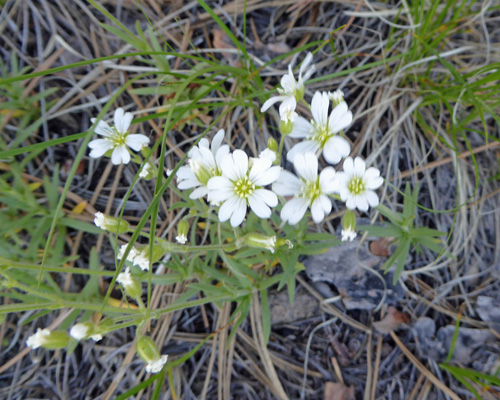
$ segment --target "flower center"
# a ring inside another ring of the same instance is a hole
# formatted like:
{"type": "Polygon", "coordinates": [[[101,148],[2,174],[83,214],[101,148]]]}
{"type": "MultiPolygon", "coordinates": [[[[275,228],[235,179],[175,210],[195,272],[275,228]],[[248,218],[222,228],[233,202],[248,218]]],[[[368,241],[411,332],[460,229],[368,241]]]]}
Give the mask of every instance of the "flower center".
{"type": "Polygon", "coordinates": [[[209,179],[217,175],[215,171],[211,168],[209,168],[203,164],[200,160],[196,159],[190,159],[189,162],[190,167],[193,172],[198,180],[202,185],[206,186],[209,179]]]}
{"type": "Polygon", "coordinates": [[[233,182],[234,186],[234,192],[238,197],[248,199],[252,194],[255,191],[256,187],[254,183],[247,177],[243,177],[233,182]]]}
{"type": "Polygon", "coordinates": [[[365,184],[364,180],[360,177],[354,177],[349,181],[348,185],[348,189],[350,193],[354,195],[358,195],[364,193],[365,189],[365,184]]]}
{"type": "Polygon", "coordinates": [[[114,147],[117,147],[125,144],[126,138],[128,134],[128,132],[122,133],[118,132],[115,127],[113,127],[114,133],[115,134],[111,136],[110,139],[113,143],[114,147]]]}
{"type": "Polygon", "coordinates": [[[322,126],[318,124],[314,121],[312,121],[313,129],[314,127],[313,134],[313,140],[319,143],[321,148],[323,148],[328,140],[333,136],[335,135],[330,132],[328,125],[324,125],[322,126]]]}
{"type": "Polygon", "coordinates": [[[315,181],[304,182],[304,185],[301,193],[301,197],[304,197],[308,199],[310,204],[312,204],[321,194],[321,189],[319,181],[319,178],[315,181]]]}

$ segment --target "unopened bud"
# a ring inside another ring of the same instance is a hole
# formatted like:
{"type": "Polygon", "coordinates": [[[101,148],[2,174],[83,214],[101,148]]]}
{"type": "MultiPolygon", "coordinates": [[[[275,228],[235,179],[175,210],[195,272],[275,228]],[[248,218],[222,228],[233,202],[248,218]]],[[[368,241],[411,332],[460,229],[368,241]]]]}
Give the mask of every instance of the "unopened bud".
{"type": "Polygon", "coordinates": [[[276,242],[276,247],[282,247],[286,246],[289,248],[287,249],[292,249],[294,247],[292,242],[290,240],[282,238],[278,238],[276,242]]]}
{"type": "Polygon", "coordinates": [[[97,212],[95,215],[94,224],[99,228],[112,233],[121,234],[128,232],[131,229],[127,221],[120,219],[104,215],[102,212],[97,212]]]}
{"type": "Polygon", "coordinates": [[[41,347],[51,350],[65,348],[69,343],[70,337],[66,332],[62,331],[56,331],[52,332],[47,329],[42,329],[38,328],[36,333],[30,336],[26,341],[26,345],[34,349],[41,347]]]}
{"type": "Polygon", "coordinates": [[[357,235],[356,230],[355,232],[356,226],[356,216],[352,210],[347,210],[342,219],[342,229],[341,234],[342,236],[341,241],[352,241],[357,235]]]}
{"type": "Polygon", "coordinates": [[[147,162],[143,167],[140,173],[139,172],[139,177],[146,180],[150,180],[154,178],[156,176],[157,172],[155,166],[149,162],[147,162]]]}
{"type": "Polygon", "coordinates": [[[78,323],[73,326],[70,331],[70,336],[77,340],[80,340],[90,338],[94,340],[94,341],[98,341],[102,339],[102,335],[96,332],[96,328],[93,322],[89,321],[82,323],[78,323]]]}
{"type": "Polygon", "coordinates": [[[161,356],[159,351],[155,343],[150,337],[146,336],[142,336],[138,339],[136,348],[139,356],[146,364],[146,372],[155,373],[160,372],[167,360],[168,356],[166,355],[161,356]]]}
{"type": "Polygon", "coordinates": [[[274,138],[270,137],[267,142],[267,145],[270,150],[274,152],[278,151],[278,143],[274,138]]]}
{"type": "Polygon", "coordinates": [[[337,90],[333,92],[328,92],[328,96],[332,102],[333,108],[335,108],[335,107],[343,102],[344,102],[344,94],[341,90],[337,90]]]}
{"type": "Polygon", "coordinates": [[[121,284],[127,296],[134,299],[138,299],[141,297],[142,293],[141,283],[134,278],[131,274],[128,266],[125,271],[119,274],[117,278],[117,282],[121,284]]]}
{"type": "Polygon", "coordinates": [[[181,220],[178,225],[177,228],[177,232],[178,234],[176,238],[177,242],[181,244],[185,244],[187,241],[187,236],[189,229],[189,225],[187,221],[185,220],[181,220]]]}
{"type": "Polygon", "coordinates": [[[276,236],[269,236],[263,235],[259,233],[248,233],[244,238],[244,243],[249,246],[256,248],[263,248],[268,250],[274,253],[276,245],[276,236]]]}

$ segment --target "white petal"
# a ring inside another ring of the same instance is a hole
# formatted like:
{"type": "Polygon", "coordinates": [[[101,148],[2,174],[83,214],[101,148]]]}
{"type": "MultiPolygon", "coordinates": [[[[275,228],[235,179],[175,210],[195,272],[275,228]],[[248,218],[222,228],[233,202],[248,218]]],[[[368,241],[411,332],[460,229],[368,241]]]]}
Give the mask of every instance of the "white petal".
{"type": "Polygon", "coordinates": [[[139,151],[150,142],[150,139],[144,135],[140,134],[131,134],[126,137],[125,142],[129,147],[135,151],[139,151]]]}
{"type": "Polygon", "coordinates": [[[364,160],[359,157],[356,157],[354,161],[354,171],[356,176],[361,177],[364,175],[366,168],[366,164],[364,160]]]}
{"type": "Polygon", "coordinates": [[[294,96],[287,96],[283,101],[279,108],[279,113],[282,119],[283,119],[283,115],[291,110],[294,111],[296,108],[296,100],[294,96]]]}
{"type": "Polygon", "coordinates": [[[290,172],[285,170],[281,170],[278,180],[272,184],[272,189],[277,195],[282,196],[289,196],[297,194],[301,192],[302,188],[302,184],[299,178],[290,172]]]}
{"type": "Polygon", "coordinates": [[[327,167],[322,170],[319,177],[319,181],[322,193],[331,194],[335,192],[337,187],[337,182],[335,178],[335,170],[331,167],[327,167]]]}
{"type": "Polygon", "coordinates": [[[347,156],[350,151],[350,145],[348,141],[338,136],[331,137],[325,144],[323,155],[326,161],[331,164],[336,164],[340,162],[342,158],[347,156]]]}
{"type": "Polygon", "coordinates": [[[325,213],[324,215],[324,210],[321,204],[321,202],[318,197],[311,205],[311,210],[312,218],[315,223],[319,223],[323,220],[325,213]]]}
{"type": "MultiPolygon", "coordinates": [[[[100,135],[107,137],[113,136],[115,133],[111,127],[104,121],[100,120],[95,128],[94,132],[100,135]]],[[[95,122],[95,118],[91,118],[92,123],[94,123],[95,122]]]]}
{"type": "Polygon", "coordinates": [[[255,179],[250,178],[254,184],[258,186],[265,186],[270,184],[274,182],[278,179],[279,176],[281,171],[281,167],[277,166],[273,166],[273,167],[267,169],[256,174],[255,179]]]}
{"type": "Polygon", "coordinates": [[[123,133],[127,132],[133,119],[133,115],[129,112],[125,113],[123,109],[124,108],[119,108],[115,111],[114,116],[114,123],[116,128],[118,132],[123,133]]]}
{"type": "Polygon", "coordinates": [[[343,169],[347,174],[348,177],[353,175],[354,173],[354,163],[352,157],[347,157],[344,161],[343,165],[343,169]]]}
{"type": "Polygon", "coordinates": [[[224,129],[220,129],[215,135],[212,141],[211,150],[214,156],[214,158],[216,154],[219,148],[220,148],[225,135],[225,133],[224,129]]]}
{"type": "Polygon", "coordinates": [[[291,225],[297,224],[303,217],[306,211],[308,206],[308,201],[304,198],[294,198],[287,202],[282,209],[281,214],[281,219],[286,222],[287,222],[291,225]]]}
{"type": "Polygon", "coordinates": [[[355,197],[356,207],[361,211],[367,211],[368,209],[368,203],[365,194],[363,194],[355,197]]]}
{"type": "Polygon", "coordinates": [[[210,147],[210,143],[207,138],[201,138],[198,143],[198,147],[199,149],[203,147],[208,149],[210,147]]]}
{"type": "Polygon", "coordinates": [[[228,153],[221,158],[220,164],[220,168],[223,175],[233,181],[239,179],[236,172],[236,168],[234,164],[233,157],[232,153],[228,153]]]}
{"type": "Polygon", "coordinates": [[[377,189],[382,185],[384,181],[382,177],[378,177],[367,181],[365,180],[367,189],[377,189]]]}
{"type": "Polygon", "coordinates": [[[232,183],[225,177],[219,176],[221,177],[214,177],[209,180],[207,184],[210,199],[215,202],[221,202],[226,200],[234,196],[234,188],[232,183]]]}
{"type": "Polygon", "coordinates": [[[311,52],[308,52],[301,65],[299,70],[299,74],[302,75],[306,69],[311,63],[313,59],[313,56],[311,52]]]}
{"type": "Polygon", "coordinates": [[[308,121],[304,118],[300,116],[295,119],[292,131],[288,136],[294,138],[305,138],[311,135],[313,131],[313,127],[309,121],[308,121]]]}
{"type": "Polygon", "coordinates": [[[318,174],[318,160],[314,153],[308,152],[304,154],[297,154],[294,159],[294,166],[297,174],[307,182],[312,182],[317,180],[318,174]]]}
{"type": "Polygon", "coordinates": [[[289,66],[288,74],[286,74],[282,77],[280,82],[284,92],[289,95],[293,95],[296,87],[296,81],[294,77],[293,72],[290,65],[289,66]]]}
{"type": "MultiPolygon", "coordinates": [[[[351,197],[352,197],[347,185],[343,186],[342,185],[339,189],[339,194],[341,198],[341,200],[345,202],[345,201],[351,197]]],[[[352,206],[355,207],[355,206],[356,205],[352,206]]]]}
{"type": "Polygon", "coordinates": [[[347,198],[346,205],[347,208],[353,210],[356,208],[356,200],[354,196],[349,195],[347,198]]]}
{"type": "Polygon", "coordinates": [[[203,197],[208,194],[208,190],[206,186],[201,186],[194,190],[189,196],[190,199],[198,199],[203,197]]]}
{"type": "Polygon", "coordinates": [[[229,198],[220,206],[218,216],[220,221],[223,222],[227,221],[232,215],[235,211],[238,205],[238,200],[240,199],[236,196],[232,196],[229,198]]]}
{"type": "Polygon", "coordinates": [[[252,197],[255,197],[267,204],[268,206],[272,207],[276,207],[278,203],[278,201],[277,197],[275,193],[269,190],[265,189],[257,189],[252,195],[252,197]]]}
{"type": "Polygon", "coordinates": [[[232,227],[236,227],[240,225],[243,221],[246,214],[247,208],[247,204],[245,200],[240,198],[237,202],[235,211],[233,213],[231,217],[230,222],[232,227]]]}
{"type": "Polygon", "coordinates": [[[107,151],[111,149],[113,145],[111,141],[106,139],[98,139],[91,141],[88,145],[92,150],[89,155],[90,157],[94,158],[98,158],[105,154],[107,151]]]}
{"type": "Polygon", "coordinates": [[[352,122],[353,116],[351,111],[348,111],[347,104],[344,102],[339,103],[332,111],[328,120],[329,129],[332,133],[336,133],[348,127],[352,122]]]}
{"type": "Polygon", "coordinates": [[[318,125],[322,127],[326,127],[328,123],[328,110],[330,101],[326,92],[316,92],[313,97],[311,105],[311,109],[312,115],[315,121],[318,125]]]}
{"type": "Polygon", "coordinates": [[[183,180],[178,182],[177,186],[180,190],[184,190],[189,189],[200,186],[202,184],[194,177],[192,178],[185,179],[183,180]]]}
{"type": "Polygon", "coordinates": [[[322,194],[322,195],[319,196],[318,201],[320,201],[320,203],[325,213],[325,215],[327,215],[331,212],[332,208],[332,202],[328,196],[322,194]]]}
{"type": "Polygon", "coordinates": [[[365,196],[368,203],[371,207],[377,207],[379,203],[379,199],[376,193],[375,192],[371,190],[367,190],[365,193],[365,196]]]}
{"type": "Polygon", "coordinates": [[[363,177],[367,182],[373,179],[375,179],[379,177],[380,176],[380,172],[377,168],[371,167],[367,169],[366,170],[363,177]]]}
{"type": "Polygon", "coordinates": [[[239,178],[243,177],[247,174],[248,168],[248,157],[246,153],[243,151],[238,149],[233,152],[233,157],[236,176],[239,178]]]}
{"type": "Polygon", "coordinates": [[[229,154],[230,150],[228,145],[222,145],[217,151],[215,157],[216,163],[219,168],[221,166],[221,162],[224,157],[229,154]]]}
{"type": "Polygon", "coordinates": [[[296,155],[299,154],[303,154],[309,152],[315,153],[319,148],[319,144],[317,142],[308,140],[303,140],[305,141],[300,142],[293,146],[291,150],[287,153],[287,160],[291,162],[293,162],[296,155]]]}
{"type": "Polygon", "coordinates": [[[176,174],[178,180],[190,179],[195,178],[195,175],[189,166],[184,166],[180,167],[176,174]]]}
{"type": "Polygon", "coordinates": [[[117,147],[113,150],[111,160],[114,165],[124,164],[128,164],[130,160],[130,155],[126,145],[122,145],[117,147]]]}
{"type": "Polygon", "coordinates": [[[202,157],[202,163],[207,166],[215,170],[216,166],[216,165],[214,157],[212,153],[209,149],[201,146],[199,150],[202,157]]]}
{"type": "Polygon", "coordinates": [[[252,210],[259,218],[263,218],[265,219],[269,218],[271,214],[271,210],[265,203],[262,199],[257,196],[253,195],[248,198],[248,200],[249,204],[252,210]]]}
{"type": "Polygon", "coordinates": [[[269,98],[262,106],[260,111],[263,112],[267,111],[271,106],[278,102],[283,100],[286,97],[284,96],[275,96],[270,98],[269,98]]]}

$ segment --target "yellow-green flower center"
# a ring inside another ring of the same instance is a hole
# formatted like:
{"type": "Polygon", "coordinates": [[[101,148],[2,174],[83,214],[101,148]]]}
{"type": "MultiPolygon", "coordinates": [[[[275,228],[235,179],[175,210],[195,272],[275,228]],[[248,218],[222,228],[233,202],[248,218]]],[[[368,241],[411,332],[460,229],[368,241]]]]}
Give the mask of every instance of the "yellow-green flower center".
{"type": "Polygon", "coordinates": [[[122,133],[117,131],[115,127],[113,127],[114,133],[110,138],[110,139],[113,143],[114,147],[118,147],[125,144],[127,135],[128,135],[128,132],[122,133]]]}
{"type": "Polygon", "coordinates": [[[209,179],[215,176],[219,175],[215,169],[205,166],[199,159],[193,159],[189,161],[191,169],[195,175],[197,179],[201,184],[206,186],[209,179]]]}
{"type": "Polygon", "coordinates": [[[252,194],[255,191],[256,187],[254,183],[247,177],[243,177],[233,182],[234,188],[234,192],[237,196],[241,198],[248,199],[252,194]]]}
{"type": "Polygon", "coordinates": [[[330,130],[328,125],[324,125],[322,126],[318,124],[314,121],[312,121],[313,129],[313,135],[312,140],[317,141],[315,142],[319,143],[320,147],[323,148],[328,140],[334,135],[330,130]]]}
{"type": "Polygon", "coordinates": [[[365,191],[365,184],[364,180],[360,177],[352,177],[348,184],[348,189],[350,193],[354,195],[358,195],[364,193],[365,191]]]}
{"type": "Polygon", "coordinates": [[[321,189],[319,181],[319,178],[314,181],[306,182],[305,182],[301,193],[300,196],[308,199],[310,204],[312,204],[321,194],[321,189]]]}

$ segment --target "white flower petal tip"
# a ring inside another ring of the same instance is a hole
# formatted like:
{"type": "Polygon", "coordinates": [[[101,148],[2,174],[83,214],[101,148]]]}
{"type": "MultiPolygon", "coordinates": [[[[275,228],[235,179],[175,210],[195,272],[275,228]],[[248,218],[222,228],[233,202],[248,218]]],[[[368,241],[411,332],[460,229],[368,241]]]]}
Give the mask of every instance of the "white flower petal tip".
{"type": "Polygon", "coordinates": [[[364,212],[368,211],[369,207],[375,207],[380,203],[377,194],[373,191],[382,185],[383,180],[380,176],[380,171],[373,167],[366,169],[366,164],[359,156],[354,160],[349,156],[345,161],[343,167],[344,171],[337,174],[336,179],[337,186],[336,190],[340,195],[342,201],[346,202],[347,208],[352,210],[357,209],[364,212]]]}
{"type": "Polygon", "coordinates": [[[36,349],[44,345],[47,341],[51,333],[49,329],[44,329],[38,328],[35,334],[31,335],[26,341],[26,346],[32,348],[32,349],[36,349]]]}
{"type": "Polygon", "coordinates": [[[161,371],[163,367],[166,363],[168,359],[168,355],[163,355],[158,359],[147,363],[146,368],[145,368],[147,373],[157,373],[161,371]]]}
{"type": "Polygon", "coordinates": [[[77,340],[81,340],[87,337],[89,333],[90,329],[90,327],[85,323],[77,323],[71,328],[70,333],[69,333],[71,337],[77,340]]]}
{"type": "Polygon", "coordinates": [[[176,240],[179,244],[183,244],[184,245],[187,241],[187,236],[183,234],[179,234],[181,235],[176,236],[176,240]]]}
{"type": "Polygon", "coordinates": [[[348,241],[352,241],[357,237],[357,233],[354,231],[350,229],[342,229],[341,234],[341,239],[343,242],[348,241]]]}
{"type": "MultiPolygon", "coordinates": [[[[151,141],[143,134],[136,134],[130,135],[128,130],[133,119],[133,115],[128,112],[124,112],[123,108],[118,108],[114,114],[114,126],[112,127],[103,121],[98,121],[97,125],[95,129],[95,133],[104,137],[104,139],[97,139],[90,142],[88,147],[92,149],[89,155],[92,159],[101,157],[109,151],[111,151],[111,160],[114,165],[127,164],[130,162],[130,156],[129,147],[135,151],[139,151],[151,141]]],[[[91,118],[92,123],[96,122],[95,118],[91,118]]]]}

